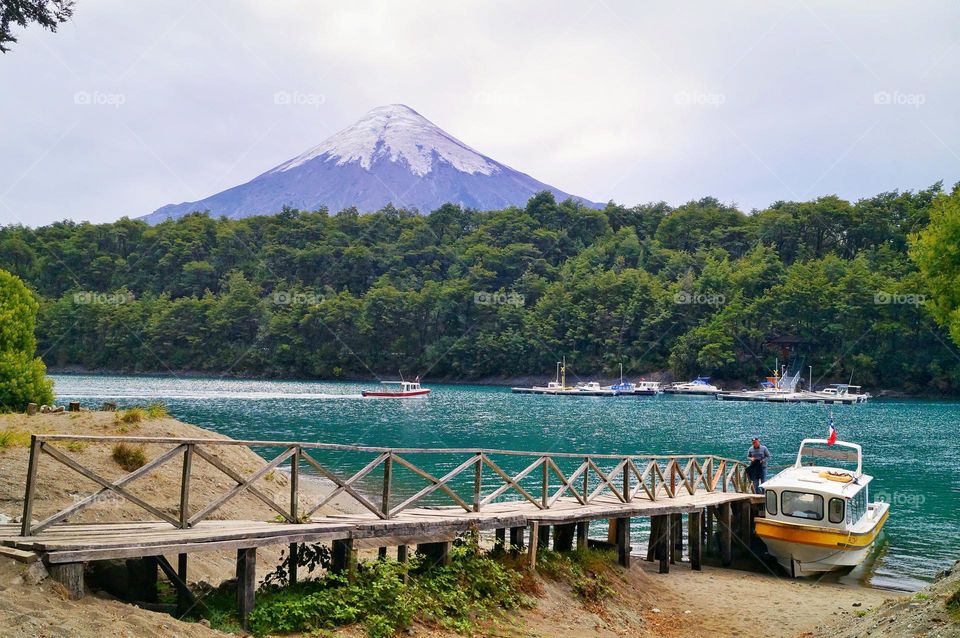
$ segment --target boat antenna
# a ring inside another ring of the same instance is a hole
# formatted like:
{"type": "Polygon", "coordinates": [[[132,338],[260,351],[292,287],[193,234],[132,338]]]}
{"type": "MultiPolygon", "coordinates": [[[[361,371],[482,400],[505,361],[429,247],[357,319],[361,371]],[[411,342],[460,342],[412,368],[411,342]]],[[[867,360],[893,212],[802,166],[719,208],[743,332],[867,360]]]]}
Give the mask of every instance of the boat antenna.
{"type": "Polygon", "coordinates": [[[623,365],[621,361],[620,366],[620,383],[622,386],[623,382],[623,365]]]}
{"type": "Polygon", "coordinates": [[[404,381],[402,373],[402,370],[397,371],[399,372],[400,377],[401,381],[404,381]]]}

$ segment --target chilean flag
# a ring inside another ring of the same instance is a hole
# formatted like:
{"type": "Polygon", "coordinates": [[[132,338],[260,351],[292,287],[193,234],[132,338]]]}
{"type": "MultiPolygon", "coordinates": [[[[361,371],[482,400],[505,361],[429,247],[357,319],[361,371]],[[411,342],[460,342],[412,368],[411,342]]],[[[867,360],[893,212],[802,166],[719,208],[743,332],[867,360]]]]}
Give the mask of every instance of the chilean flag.
{"type": "Polygon", "coordinates": [[[834,425],[832,414],[831,413],[829,420],[829,435],[827,439],[827,445],[834,445],[837,440],[837,433],[836,429],[834,425]]]}

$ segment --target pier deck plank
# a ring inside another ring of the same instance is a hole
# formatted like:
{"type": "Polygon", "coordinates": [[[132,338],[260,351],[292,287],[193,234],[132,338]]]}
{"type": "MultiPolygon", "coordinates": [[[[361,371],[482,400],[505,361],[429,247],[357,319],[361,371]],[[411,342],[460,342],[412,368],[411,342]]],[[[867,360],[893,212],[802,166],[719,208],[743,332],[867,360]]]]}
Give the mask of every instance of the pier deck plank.
{"type": "Polygon", "coordinates": [[[52,527],[37,535],[26,537],[20,535],[20,525],[0,524],[0,545],[44,555],[49,563],[59,563],[205,551],[232,550],[278,544],[330,541],[336,539],[363,539],[369,544],[377,538],[385,543],[404,538],[449,537],[471,529],[484,530],[523,527],[533,524],[550,525],[573,523],[608,518],[644,517],[693,512],[706,507],[757,498],[750,494],[700,491],[659,500],[637,499],[625,504],[612,495],[597,497],[587,506],[570,497],[561,498],[548,509],[541,509],[527,501],[508,501],[491,503],[478,512],[468,512],[458,507],[424,507],[405,510],[393,518],[382,519],[368,513],[327,515],[298,524],[247,520],[204,520],[192,528],[178,529],[164,522],[66,523],[52,527]]]}

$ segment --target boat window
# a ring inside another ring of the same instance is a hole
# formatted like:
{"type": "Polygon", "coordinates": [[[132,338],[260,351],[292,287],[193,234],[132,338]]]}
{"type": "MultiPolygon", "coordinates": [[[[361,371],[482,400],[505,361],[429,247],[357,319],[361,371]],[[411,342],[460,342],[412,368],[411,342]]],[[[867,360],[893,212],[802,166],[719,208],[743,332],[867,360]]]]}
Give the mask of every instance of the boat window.
{"type": "Polygon", "coordinates": [[[771,490],[766,490],[766,506],[767,512],[771,515],[777,515],[777,493],[771,490]]]}
{"type": "Polygon", "coordinates": [[[832,523],[841,523],[844,521],[845,511],[845,504],[844,499],[838,498],[831,498],[829,502],[829,521],[832,523]]]}
{"type": "Polygon", "coordinates": [[[822,496],[817,494],[797,492],[793,491],[783,491],[781,494],[781,510],[784,515],[811,520],[823,520],[824,501],[822,496]]]}
{"type": "Polygon", "coordinates": [[[856,524],[866,512],[867,508],[867,489],[860,489],[850,500],[847,510],[847,522],[852,525],[856,524]]]}

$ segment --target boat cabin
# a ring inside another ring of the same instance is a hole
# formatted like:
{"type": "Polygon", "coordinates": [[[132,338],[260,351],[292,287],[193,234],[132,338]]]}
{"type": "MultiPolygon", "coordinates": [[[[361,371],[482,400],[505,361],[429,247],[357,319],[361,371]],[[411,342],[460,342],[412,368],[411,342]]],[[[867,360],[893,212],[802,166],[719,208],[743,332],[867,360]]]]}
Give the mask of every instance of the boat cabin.
{"type": "Polygon", "coordinates": [[[802,442],[795,464],[763,484],[766,500],[766,518],[787,523],[829,528],[854,529],[868,511],[868,486],[873,478],[862,473],[862,453],[860,445],[840,442],[828,447],[826,440],[807,439],[802,442]],[[810,458],[856,463],[856,470],[847,470],[825,465],[810,458]]]}

